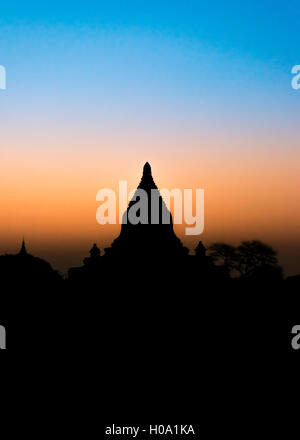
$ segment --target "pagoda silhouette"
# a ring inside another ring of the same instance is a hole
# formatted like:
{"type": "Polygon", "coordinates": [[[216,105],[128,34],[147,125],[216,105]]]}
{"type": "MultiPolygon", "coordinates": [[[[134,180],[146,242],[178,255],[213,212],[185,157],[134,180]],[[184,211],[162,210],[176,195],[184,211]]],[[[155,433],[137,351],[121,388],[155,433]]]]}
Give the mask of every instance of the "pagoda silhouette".
{"type": "Polygon", "coordinates": [[[41,258],[32,255],[27,251],[24,239],[23,238],[20,250],[17,254],[10,254],[0,255],[0,279],[6,283],[4,284],[14,284],[14,285],[26,283],[31,286],[40,286],[43,284],[57,284],[61,282],[61,278],[58,272],[52,268],[52,266],[48,262],[41,258]]]}
{"type": "Polygon", "coordinates": [[[176,235],[174,231],[172,216],[165,203],[153,179],[150,165],[147,161],[143,168],[143,174],[134,196],[130,202],[126,211],[123,216],[120,235],[114,240],[110,248],[105,248],[105,256],[135,258],[139,260],[141,258],[145,259],[150,258],[161,259],[170,258],[174,259],[188,255],[188,250],[176,235]],[[139,190],[144,190],[148,197],[147,222],[140,222],[134,225],[130,220],[129,211],[140,201],[139,190]],[[154,211],[156,208],[156,219],[154,223],[151,217],[154,211]],[[155,199],[156,207],[152,204],[155,199]]]}

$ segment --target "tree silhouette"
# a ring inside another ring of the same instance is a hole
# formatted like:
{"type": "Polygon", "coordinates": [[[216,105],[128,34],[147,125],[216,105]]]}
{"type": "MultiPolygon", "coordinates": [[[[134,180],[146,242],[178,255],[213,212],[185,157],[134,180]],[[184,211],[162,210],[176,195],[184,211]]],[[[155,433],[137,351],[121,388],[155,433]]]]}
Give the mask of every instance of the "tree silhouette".
{"type": "Polygon", "coordinates": [[[210,255],[215,263],[219,265],[223,265],[225,269],[229,272],[234,269],[236,268],[237,259],[237,255],[236,248],[233,246],[225,243],[219,242],[221,243],[215,243],[210,246],[208,248],[210,255]]]}
{"type": "Polygon", "coordinates": [[[221,242],[215,243],[208,247],[210,255],[215,263],[218,265],[222,265],[228,272],[237,271],[242,276],[251,273],[260,269],[260,270],[268,268],[279,269],[276,251],[270,246],[258,240],[253,240],[251,241],[244,241],[237,247],[221,242]]]}
{"type": "Polygon", "coordinates": [[[257,240],[251,241],[244,241],[237,247],[237,251],[236,268],[241,274],[245,274],[253,271],[258,268],[269,266],[273,267],[278,266],[277,253],[272,247],[257,240]]]}

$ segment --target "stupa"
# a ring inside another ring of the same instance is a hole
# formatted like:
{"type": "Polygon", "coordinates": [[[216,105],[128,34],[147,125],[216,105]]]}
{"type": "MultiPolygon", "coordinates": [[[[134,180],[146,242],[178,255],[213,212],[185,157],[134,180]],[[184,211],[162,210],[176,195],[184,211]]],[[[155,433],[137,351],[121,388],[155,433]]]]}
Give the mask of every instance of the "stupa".
{"type": "Polygon", "coordinates": [[[123,220],[120,234],[113,242],[110,248],[105,249],[105,256],[125,256],[139,259],[156,258],[154,259],[164,258],[176,258],[188,255],[188,250],[176,235],[173,228],[172,216],[161,196],[152,176],[150,163],[146,162],[143,169],[143,174],[137,189],[142,189],[148,194],[148,220],[147,224],[141,222],[136,224],[132,224],[129,219],[129,210],[140,200],[140,196],[136,193],[123,216],[123,220]],[[156,223],[151,222],[151,218],[153,194],[150,192],[154,192],[155,199],[159,201],[159,208],[156,223]],[[169,218],[169,223],[165,223],[165,218],[169,218]]]}

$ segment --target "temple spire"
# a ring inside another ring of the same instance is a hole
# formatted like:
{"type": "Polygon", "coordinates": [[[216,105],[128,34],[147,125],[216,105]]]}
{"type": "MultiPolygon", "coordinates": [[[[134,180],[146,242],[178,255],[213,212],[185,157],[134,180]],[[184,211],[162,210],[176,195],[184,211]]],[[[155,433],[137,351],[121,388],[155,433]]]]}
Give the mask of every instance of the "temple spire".
{"type": "Polygon", "coordinates": [[[151,189],[157,189],[157,187],[153,179],[152,174],[151,167],[148,161],[144,165],[143,170],[143,174],[140,183],[138,187],[139,189],[143,189],[147,191],[148,191],[151,189]]]}
{"type": "Polygon", "coordinates": [[[120,235],[114,240],[110,248],[105,248],[105,255],[118,255],[127,258],[128,256],[134,259],[140,260],[155,261],[152,259],[167,255],[173,258],[175,255],[184,256],[188,254],[188,249],[184,247],[180,240],[176,235],[173,228],[173,223],[171,214],[162,197],[153,179],[150,164],[146,162],[143,168],[143,174],[137,190],[141,189],[147,192],[148,200],[146,216],[146,222],[131,222],[129,214],[131,209],[141,212],[140,207],[135,207],[136,203],[140,203],[141,196],[140,193],[136,193],[129,203],[128,207],[123,216],[120,235]]]}
{"type": "Polygon", "coordinates": [[[150,162],[146,162],[143,168],[143,177],[152,176],[151,167],[149,163],[150,162]]]}
{"type": "Polygon", "coordinates": [[[27,252],[24,239],[23,237],[22,244],[19,254],[20,255],[27,255],[27,252]]]}

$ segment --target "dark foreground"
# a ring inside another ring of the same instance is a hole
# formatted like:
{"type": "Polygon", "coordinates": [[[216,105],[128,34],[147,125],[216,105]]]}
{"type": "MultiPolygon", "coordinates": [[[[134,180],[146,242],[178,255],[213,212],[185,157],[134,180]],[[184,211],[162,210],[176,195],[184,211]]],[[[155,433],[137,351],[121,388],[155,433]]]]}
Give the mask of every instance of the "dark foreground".
{"type": "Polygon", "coordinates": [[[132,265],[115,261],[112,266],[110,262],[96,278],[59,281],[28,280],[24,274],[9,279],[1,294],[1,319],[7,329],[7,344],[6,357],[10,357],[13,380],[22,396],[22,412],[28,424],[31,419],[26,416],[26,407],[34,394],[38,409],[34,410],[34,418],[46,419],[50,427],[60,418],[67,427],[65,431],[60,428],[59,432],[69,433],[83,424],[82,439],[96,431],[101,439],[103,427],[110,424],[165,423],[195,423],[198,434],[208,429],[211,436],[227,433],[239,439],[244,432],[269,435],[283,423],[283,407],[293,407],[289,399],[293,390],[298,352],[291,347],[291,329],[299,320],[299,287],[286,281],[264,284],[249,281],[217,280],[200,273],[193,277],[186,270],[184,264],[173,264],[136,262],[132,265]],[[45,399],[52,410],[45,411],[44,404],[45,399]]]}

